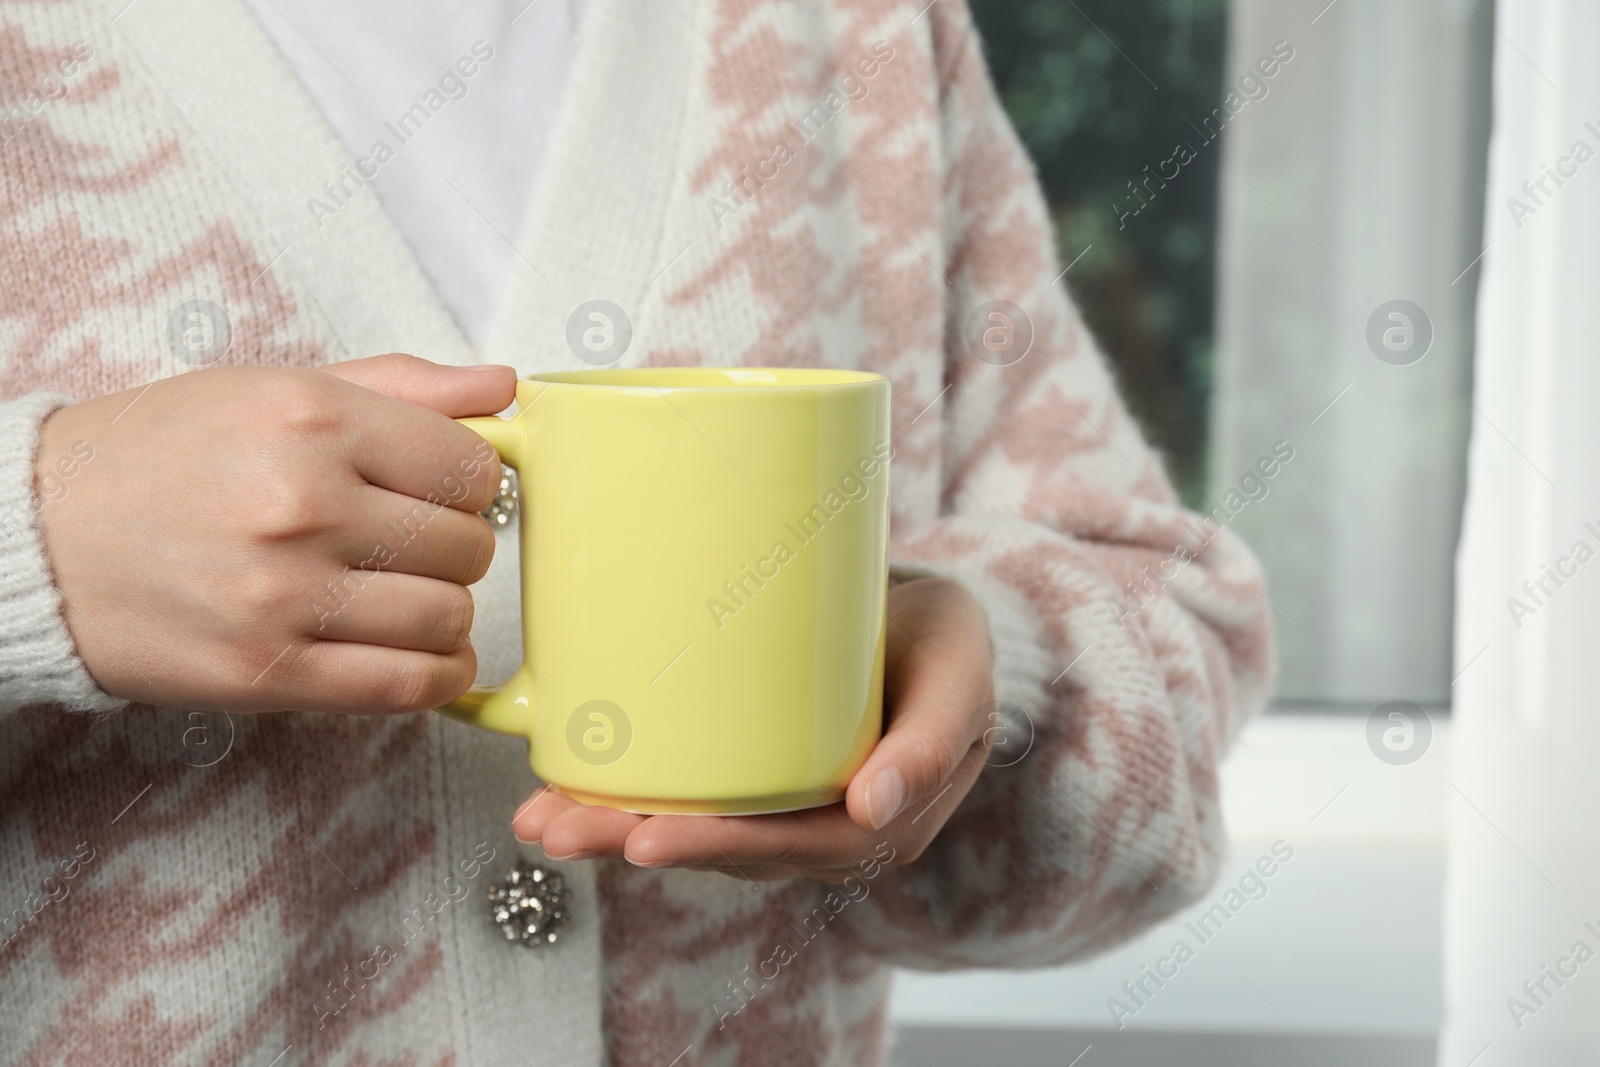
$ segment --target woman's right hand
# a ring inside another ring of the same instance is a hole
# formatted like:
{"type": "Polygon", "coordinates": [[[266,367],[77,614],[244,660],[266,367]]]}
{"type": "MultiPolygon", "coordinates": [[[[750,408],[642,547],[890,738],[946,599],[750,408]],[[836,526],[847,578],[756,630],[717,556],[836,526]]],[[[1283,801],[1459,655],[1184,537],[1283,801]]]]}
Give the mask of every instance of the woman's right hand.
{"type": "Polygon", "coordinates": [[[130,701],[186,708],[392,713],[431,709],[463,693],[473,682],[477,664],[469,639],[474,606],[466,586],[484,576],[494,550],[494,534],[478,514],[495,496],[502,468],[491,447],[453,418],[498,413],[513,401],[516,374],[510,367],[450,368],[405,355],[386,355],[316,369],[239,367],[202,370],[59,409],[43,425],[37,462],[41,536],[78,652],[102,690],[130,701]]]}

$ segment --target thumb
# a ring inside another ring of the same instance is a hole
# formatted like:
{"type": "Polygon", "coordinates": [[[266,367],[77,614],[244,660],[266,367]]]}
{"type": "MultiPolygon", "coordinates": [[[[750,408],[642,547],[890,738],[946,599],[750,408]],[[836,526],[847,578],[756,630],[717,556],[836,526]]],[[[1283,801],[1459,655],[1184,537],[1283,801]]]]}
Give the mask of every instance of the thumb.
{"type": "MultiPolygon", "coordinates": [[[[987,623],[981,604],[963,587],[949,580],[928,578],[904,583],[890,589],[887,619],[892,632],[887,637],[884,686],[886,732],[850,783],[845,800],[851,819],[864,830],[877,831],[917,804],[916,821],[958,783],[957,770],[967,764],[975,747],[989,744],[987,708],[992,707],[993,684],[987,623]]],[[[959,801],[963,791],[957,791],[947,806],[959,801]]]]}
{"type": "Polygon", "coordinates": [[[853,821],[864,830],[878,831],[914,806],[932,805],[947,789],[959,766],[984,736],[983,721],[973,710],[978,704],[971,687],[946,685],[936,678],[930,683],[925,676],[898,700],[884,736],[853,779],[846,793],[847,809],[853,821]]]}
{"type": "Polygon", "coordinates": [[[320,371],[388,397],[423,407],[453,418],[496,414],[510,405],[515,398],[516,370],[510,366],[494,365],[461,368],[440,364],[408,354],[393,353],[322,366],[320,371]]]}

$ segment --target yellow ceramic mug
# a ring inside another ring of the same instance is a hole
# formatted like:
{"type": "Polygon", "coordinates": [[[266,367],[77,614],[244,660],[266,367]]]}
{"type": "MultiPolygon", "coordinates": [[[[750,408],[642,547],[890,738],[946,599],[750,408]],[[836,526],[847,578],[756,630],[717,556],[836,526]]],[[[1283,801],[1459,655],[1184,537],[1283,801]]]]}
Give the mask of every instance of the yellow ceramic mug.
{"type": "Polygon", "coordinates": [[[507,684],[472,691],[442,711],[457,720],[529,739],[531,768],[553,788],[580,801],[649,813],[747,813],[789,810],[836,802],[880,735],[886,620],[890,387],[880,375],[819,369],[643,368],[544,374],[519,382],[517,416],[461,420],[488,440],[520,477],[524,665],[507,684]]]}

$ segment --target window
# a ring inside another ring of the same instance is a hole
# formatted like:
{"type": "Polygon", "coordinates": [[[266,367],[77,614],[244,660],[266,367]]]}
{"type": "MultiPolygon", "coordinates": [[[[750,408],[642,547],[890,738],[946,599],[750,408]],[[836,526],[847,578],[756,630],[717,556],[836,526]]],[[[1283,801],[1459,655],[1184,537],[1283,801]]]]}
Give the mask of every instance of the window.
{"type": "Polygon", "coordinates": [[[1280,713],[1250,726],[1222,775],[1222,807],[1233,838],[1217,890],[1195,907],[1112,952],[1077,966],[1013,974],[902,975],[891,1010],[907,1040],[894,1061],[1099,1064],[1374,1063],[1431,1067],[1442,1013],[1440,907],[1445,866],[1449,721],[1435,721],[1430,742],[1403,770],[1375,756],[1367,716],[1390,699],[1447,709],[1452,679],[1471,663],[1451,664],[1454,569],[1469,429],[1495,434],[1468,400],[1489,119],[1491,0],[971,0],[1003,101],[1040,169],[1072,291],[1188,505],[1209,512],[1236,494],[1227,518],[1265,563],[1280,636],[1280,713]],[[1127,1020],[1109,1008],[1260,855],[1287,842],[1296,864],[1200,959],[1127,1020]],[[1260,457],[1294,453],[1272,478],[1245,480],[1260,457]]]}
{"type": "Polygon", "coordinates": [[[975,0],[973,7],[1003,101],[1037,163],[1055,219],[1069,286],[1114,365],[1130,404],[1167,460],[1187,505],[1207,511],[1223,503],[1261,458],[1287,446],[1295,457],[1268,483],[1246,483],[1246,503],[1229,521],[1264,560],[1280,631],[1280,703],[1362,710],[1392,698],[1447,706],[1450,682],[1453,562],[1464,484],[1473,306],[1480,241],[1492,25],[1473,3],[1249,0],[975,0]]]}

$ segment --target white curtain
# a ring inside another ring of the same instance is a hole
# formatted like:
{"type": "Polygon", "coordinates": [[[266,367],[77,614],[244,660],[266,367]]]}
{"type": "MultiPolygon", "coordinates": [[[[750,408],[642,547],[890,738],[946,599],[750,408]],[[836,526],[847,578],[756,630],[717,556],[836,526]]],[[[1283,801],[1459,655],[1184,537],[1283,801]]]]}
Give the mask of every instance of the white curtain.
{"type": "MultiPolygon", "coordinates": [[[[1456,671],[1450,800],[1451,857],[1445,906],[1446,1021],[1440,1067],[1560,1066],[1600,1064],[1600,453],[1600,62],[1600,4],[1592,0],[1502,0],[1495,6],[1494,115],[1478,326],[1467,503],[1457,567],[1456,671]]],[[[1461,404],[1462,398],[1443,394],[1437,404],[1461,404]]]]}

